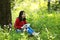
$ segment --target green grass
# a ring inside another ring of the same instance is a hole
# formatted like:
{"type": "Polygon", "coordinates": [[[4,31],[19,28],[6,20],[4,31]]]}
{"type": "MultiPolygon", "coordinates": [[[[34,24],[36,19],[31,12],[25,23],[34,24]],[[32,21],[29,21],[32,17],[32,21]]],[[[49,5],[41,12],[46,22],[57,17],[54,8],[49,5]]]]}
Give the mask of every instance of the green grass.
{"type": "MultiPolygon", "coordinates": [[[[42,12],[45,14],[43,14],[40,12],[36,13],[25,13],[27,14],[26,17],[27,15],[26,19],[27,17],[27,22],[29,22],[30,23],[32,28],[37,32],[40,32],[39,37],[28,37],[28,33],[26,32],[22,33],[18,32],[20,33],[16,33],[16,31],[15,31],[13,26],[12,27],[12,31],[10,32],[3,32],[2,28],[1,30],[0,28],[0,40],[59,40],[60,38],[60,14],[58,12],[57,14],[54,12],[53,12],[49,14],[47,13],[49,12],[44,12],[46,13],[42,12]]],[[[13,13],[12,16],[12,21],[14,25],[14,22],[16,18],[18,15],[18,13],[13,13]]]]}

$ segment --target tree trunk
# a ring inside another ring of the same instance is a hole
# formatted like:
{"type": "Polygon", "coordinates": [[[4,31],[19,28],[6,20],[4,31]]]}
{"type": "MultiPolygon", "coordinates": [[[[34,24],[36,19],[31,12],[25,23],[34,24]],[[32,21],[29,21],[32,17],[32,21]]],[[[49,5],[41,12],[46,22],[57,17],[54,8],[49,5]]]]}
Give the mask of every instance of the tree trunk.
{"type": "Polygon", "coordinates": [[[60,10],[60,0],[59,1],[59,12],[60,10]]]}
{"type": "Polygon", "coordinates": [[[50,0],[48,0],[48,11],[50,11],[50,0]]]}
{"type": "Polygon", "coordinates": [[[11,13],[11,9],[10,0],[0,0],[0,24],[3,29],[4,24],[5,25],[9,25],[7,24],[12,23],[11,20],[12,22],[11,13]]]}
{"type": "Polygon", "coordinates": [[[59,0],[59,4],[60,4],[60,0],[59,0]]]}

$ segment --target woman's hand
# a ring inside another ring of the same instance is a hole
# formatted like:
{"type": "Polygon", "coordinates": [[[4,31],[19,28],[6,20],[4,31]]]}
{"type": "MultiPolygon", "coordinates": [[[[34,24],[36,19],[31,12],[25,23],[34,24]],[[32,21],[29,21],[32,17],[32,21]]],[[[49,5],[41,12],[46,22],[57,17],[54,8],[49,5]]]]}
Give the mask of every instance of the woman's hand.
{"type": "Polygon", "coordinates": [[[28,26],[24,25],[20,28],[26,29],[27,27],[28,26]]]}

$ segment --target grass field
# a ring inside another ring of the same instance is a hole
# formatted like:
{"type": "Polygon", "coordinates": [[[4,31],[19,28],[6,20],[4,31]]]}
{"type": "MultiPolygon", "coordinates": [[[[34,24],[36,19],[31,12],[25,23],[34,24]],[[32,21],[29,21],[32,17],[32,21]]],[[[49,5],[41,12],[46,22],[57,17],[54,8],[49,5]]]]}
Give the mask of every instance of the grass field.
{"type": "MultiPolygon", "coordinates": [[[[39,37],[33,37],[35,36],[31,37],[28,37],[28,33],[26,32],[22,33],[18,32],[20,33],[16,33],[16,30],[15,32],[13,25],[12,27],[12,31],[8,32],[7,31],[3,32],[3,31],[0,27],[0,40],[60,40],[60,14],[55,12],[50,13],[46,12],[40,13],[42,12],[37,12],[39,13],[26,13],[27,22],[31,24],[31,26],[36,32],[40,32],[39,37]],[[44,13],[44,14],[43,15],[43,13],[44,13]]],[[[12,13],[12,22],[14,25],[14,22],[17,16],[18,16],[18,12],[16,13],[12,13]]]]}

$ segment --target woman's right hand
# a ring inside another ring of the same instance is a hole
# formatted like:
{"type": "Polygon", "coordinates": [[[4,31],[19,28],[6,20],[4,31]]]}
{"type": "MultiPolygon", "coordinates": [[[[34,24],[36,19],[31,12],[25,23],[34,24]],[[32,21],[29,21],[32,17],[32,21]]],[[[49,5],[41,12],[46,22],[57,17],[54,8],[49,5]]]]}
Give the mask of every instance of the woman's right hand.
{"type": "Polygon", "coordinates": [[[27,26],[25,25],[24,24],[21,28],[25,29],[27,26]]]}

